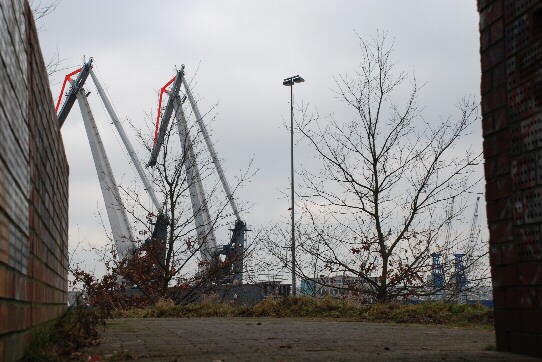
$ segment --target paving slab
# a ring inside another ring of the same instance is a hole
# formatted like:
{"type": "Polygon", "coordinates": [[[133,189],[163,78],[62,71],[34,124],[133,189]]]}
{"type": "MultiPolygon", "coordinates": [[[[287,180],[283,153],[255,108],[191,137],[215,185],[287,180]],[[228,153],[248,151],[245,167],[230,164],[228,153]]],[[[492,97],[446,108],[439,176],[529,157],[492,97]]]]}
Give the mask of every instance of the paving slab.
{"type": "Polygon", "coordinates": [[[369,361],[395,360],[400,361],[535,361],[539,359],[518,355],[486,350],[495,345],[494,332],[490,330],[428,325],[403,325],[366,322],[347,320],[273,318],[151,318],[147,319],[110,319],[102,333],[100,345],[84,350],[85,355],[101,356],[102,360],[175,361],[369,361]]]}

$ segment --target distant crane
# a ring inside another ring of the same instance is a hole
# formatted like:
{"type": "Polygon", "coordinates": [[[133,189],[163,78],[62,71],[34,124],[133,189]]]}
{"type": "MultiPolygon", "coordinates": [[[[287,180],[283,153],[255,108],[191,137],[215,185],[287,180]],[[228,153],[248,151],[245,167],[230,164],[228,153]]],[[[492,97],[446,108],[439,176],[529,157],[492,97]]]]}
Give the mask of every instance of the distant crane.
{"type": "Polygon", "coordinates": [[[468,243],[467,245],[470,246],[474,245],[476,239],[480,233],[479,211],[479,202],[481,198],[482,193],[478,193],[477,196],[473,217],[471,222],[471,226],[469,234],[468,243]]]}
{"type": "Polygon", "coordinates": [[[441,253],[431,253],[433,264],[432,268],[433,286],[436,293],[436,299],[442,299],[442,291],[445,283],[445,279],[444,270],[442,265],[440,261],[441,253]]]}
{"type": "Polygon", "coordinates": [[[460,253],[454,253],[455,260],[454,258],[455,269],[454,273],[455,281],[455,287],[458,294],[459,302],[462,304],[466,303],[467,299],[465,291],[468,284],[467,277],[465,273],[465,267],[463,261],[464,254],[460,253]]]}

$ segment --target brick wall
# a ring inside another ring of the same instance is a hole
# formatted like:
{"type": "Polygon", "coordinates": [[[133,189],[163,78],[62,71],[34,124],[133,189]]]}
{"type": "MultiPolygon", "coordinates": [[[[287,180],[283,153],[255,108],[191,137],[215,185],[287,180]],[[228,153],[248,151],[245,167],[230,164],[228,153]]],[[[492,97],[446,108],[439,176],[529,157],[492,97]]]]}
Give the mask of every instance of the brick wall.
{"type": "Polygon", "coordinates": [[[60,134],[57,125],[46,71],[41,53],[34,23],[28,4],[20,0],[1,0],[0,5],[0,360],[16,360],[21,356],[35,328],[56,317],[65,309],[67,294],[67,269],[68,257],[67,244],[68,222],[68,167],[60,134]]]}
{"type": "Polygon", "coordinates": [[[535,0],[478,0],[478,8],[480,15],[480,44],[482,75],[481,81],[487,212],[490,235],[490,259],[494,291],[495,323],[498,350],[542,356],[542,246],[540,237],[542,232],[542,2],[535,0]]]}

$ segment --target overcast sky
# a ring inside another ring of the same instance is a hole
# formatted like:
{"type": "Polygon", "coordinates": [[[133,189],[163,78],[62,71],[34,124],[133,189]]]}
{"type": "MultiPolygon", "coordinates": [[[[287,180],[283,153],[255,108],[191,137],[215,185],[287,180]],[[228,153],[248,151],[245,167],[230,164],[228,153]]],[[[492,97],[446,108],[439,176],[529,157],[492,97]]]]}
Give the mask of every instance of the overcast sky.
{"type": "MultiPolygon", "coordinates": [[[[246,168],[251,158],[259,171],[238,197],[254,206],[242,216],[254,229],[288,217],[289,200],[281,194],[288,191],[290,138],[282,123],[289,118],[289,89],[281,84],[284,78],[299,74],[307,81],[294,87],[295,102],[308,103],[322,114],[333,114],[337,117],[355,117],[334,97],[334,76],[352,74],[361,59],[357,34],[368,39],[382,29],[395,39],[395,57],[402,69],[415,73],[419,82],[428,82],[420,95],[420,104],[425,106],[424,117],[427,121],[451,114],[462,96],[479,97],[480,73],[478,19],[475,0],[440,1],[435,0],[415,1],[324,1],[316,0],[294,1],[113,1],[63,0],[56,11],[41,21],[40,43],[46,62],[58,51],[67,69],[54,76],[51,85],[54,98],[58,96],[63,76],[82,64],[84,57],[95,57],[95,70],[106,87],[121,119],[129,119],[142,129],[149,127],[147,114],[156,112],[158,89],[173,76],[175,68],[185,63],[187,79],[192,79],[197,69],[195,92],[201,97],[200,108],[204,112],[217,103],[216,120],[210,124],[213,140],[229,179],[246,168]]],[[[79,243],[104,243],[106,236],[95,214],[104,207],[80,112],[76,105],[61,129],[70,167],[70,246],[79,243]]],[[[93,109],[118,182],[129,178],[125,166],[127,162],[102,107],[95,103],[93,109]]],[[[300,146],[296,159],[296,168],[310,162],[312,155],[300,146]]],[[[481,149],[481,126],[477,125],[469,141],[481,149]]]]}

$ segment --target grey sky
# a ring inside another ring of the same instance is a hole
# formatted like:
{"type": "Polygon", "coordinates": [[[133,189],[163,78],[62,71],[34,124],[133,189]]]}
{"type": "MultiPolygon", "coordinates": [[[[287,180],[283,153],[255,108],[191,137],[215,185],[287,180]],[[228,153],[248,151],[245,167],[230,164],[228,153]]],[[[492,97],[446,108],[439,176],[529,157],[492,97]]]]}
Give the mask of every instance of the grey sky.
{"type": "MultiPolygon", "coordinates": [[[[101,1],[63,0],[53,14],[44,19],[40,40],[46,62],[58,50],[70,70],[81,64],[84,56],[94,56],[97,72],[105,84],[121,120],[128,118],[142,128],[150,127],[147,114],[156,112],[158,89],[174,75],[174,67],[185,63],[188,80],[198,68],[195,91],[201,97],[200,108],[205,111],[218,102],[216,121],[210,124],[218,155],[225,160],[224,168],[229,179],[247,167],[252,155],[259,172],[238,197],[254,205],[245,218],[248,224],[259,227],[288,216],[288,201],[280,193],[287,192],[289,180],[289,136],[282,124],[289,116],[289,89],[281,85],[283,78],[300,73],[307,81],[294,87],[295,101],[308,103],[322,114],[334,113],[335,117],[354,117],[335,97],[333,76],[352,74],[359,61],[360,52],[356,33],[368,39],[382,29],[395,39],[395,57],[401,69],[415,73],[419,82],[428,82],[421,93],[420,103],[426,107],[424,118],[428,122],[453,112],[461,97],[471,95],[478,98],[480,78],[478,18],[475,1],[319,1],[101,1]]],[[[74,107],[62,130],[70,167],[70,242],[103,242],[105,235],[95,215],[103,203],[79,109],[74,107]]],[[[95,102],[93,108],[118,181],[130,178],[127,163],[101,106],[95,102]]],[[[311,154],[300,145],[295,164],[310,164],[311,154]]],[[[69,70],[55,76],[52,83],[53,96],[58,97],[61,79],[69,70]]],[[[477,126],[469,142],[481,147],[481,126],[477,126]]]]}

